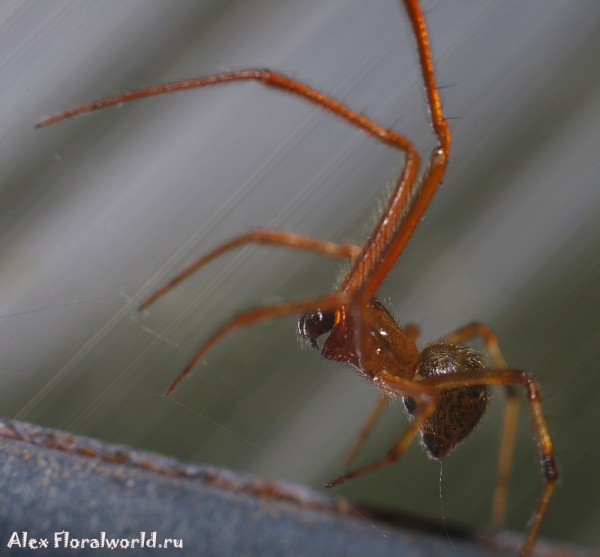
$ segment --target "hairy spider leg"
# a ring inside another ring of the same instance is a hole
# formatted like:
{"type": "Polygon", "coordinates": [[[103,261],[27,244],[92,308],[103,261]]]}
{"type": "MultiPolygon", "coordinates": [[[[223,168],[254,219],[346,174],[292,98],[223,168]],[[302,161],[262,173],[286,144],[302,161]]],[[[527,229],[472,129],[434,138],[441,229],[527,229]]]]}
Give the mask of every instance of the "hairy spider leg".
{"type": "Polygon", "coordinates": [[[224,337],[234,330],[261,321],[298,313],[304,311],[308,311],[320,309],[332,310],[349,301],[349,295],[335,293],[319,298],[287,302],[254,308],[237,314],[214,333],[201,347],[183,370],[179,373],[166,390],[165,396],[169,396],[175,388],[206,353],[224,337]]]}
{"type": "Polygon", "coordinates": [[[346,467],[352,464],[356,457],[380,416],[385,407],[389,401],[389,396],[383,391],[379,393],[376,401],[358,433],[355,438],[345,458],[346,467]]]}
{"type": "MultiPolygon", "coordinates": [[[[508,492],[516,435],[519,405],[519,400],[514,386],[509,384],[504,386],[506,401],[505,413],[498,464],[496,484],[494,492],[492,511],[492,520],[498,526],[503,523],[506,515],[508,492]]],[[[475,338],[480,338],[493,362],[495,368],[506,369],[508,366],[500,350],[496,336],[486,323],[475,322],[462,327],[451,333],[442,337],[441,342],[463,342],[475,338]]]]}
{"type": "Polygon", "coordinates": [[[156,291],[141,303],[139,310],[143,310],[209,262],[231,250],[250,243],[264,244],[319,253],[323,255],[340,258],[354,258],[361,252],[361,247],[348,243],[337,244],[329,241],[324,241],[307,236],[289,232],[271,229],[256,229],[233,238],[200,257],[156,291]]]}

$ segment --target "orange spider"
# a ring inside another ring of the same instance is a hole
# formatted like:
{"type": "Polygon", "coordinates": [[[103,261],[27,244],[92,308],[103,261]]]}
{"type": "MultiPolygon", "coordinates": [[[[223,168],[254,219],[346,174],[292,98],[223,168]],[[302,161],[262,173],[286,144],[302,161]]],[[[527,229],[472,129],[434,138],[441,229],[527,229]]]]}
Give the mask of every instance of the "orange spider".
{"type": "Polygon", "coordinates": [[[417,0],[404,0],[416,41],[431,123],[438,144],[431,154],[425,171],[419,176],[419,154],[408,139],[367,119],[329,97],[299,82],[268,70],[257,69],[232,72],[163,85],[119,95],[69,110],[40,122],[37,126],[45,126],[72,116],[124,102],[169,92],[239,81],[255,81],[300,97],[330,112],[404,154],[404,164],[391,196],[365,245],[361,248],[350,244],[337,244],[283,231],[258,229],[237,237],[209,252],[179,274],[142,303],[140,309],[144,309],[211,260],[232,249],[247,243],[261,243],[311,251],[333,257],[353,259],[351,268],[335,291],[321,298],[281,303],[240,312],[210,337],[166,390],[167,396],[218,341],[235,329],[267,319],[301,312],[298,327],[301,336],[316,348],[318,336],[329,334],[320,352],[324,358],[349,364],[380,387],[381,395],[350,451],[349,460],[353,459],[390,396],[402,395],[404,405],[411,418],[410,424],[387,454],[371,464],[350,472],[329,483],[329,487],[397,461],[418,433],[429,456],[436,459],[442,458],[473,430],[485,412],[490,395],[489,384],[505,385],[507,402],[493,510],[495,522],[500,522],[505,514],[508,481],[514,444],[518,404],[515,385],[525,387],[535,431],[545,483],[540,501],[531,521],[521,557],[530,553],[557,480],[552,444],[542,410],[538,385],[528,373],[508,368],[499,349],[495,335],[485,324],[475,323],[461,328],[419,351],[415,343],[419,333],[415,326],[400,327],[374,295],[404,249],[440,183],[446,169],[451,141],[436,85],[425,23],[417,0]],[[488,370],[463,342],[478,336],[486,345],[495,367],[488,370]]]}

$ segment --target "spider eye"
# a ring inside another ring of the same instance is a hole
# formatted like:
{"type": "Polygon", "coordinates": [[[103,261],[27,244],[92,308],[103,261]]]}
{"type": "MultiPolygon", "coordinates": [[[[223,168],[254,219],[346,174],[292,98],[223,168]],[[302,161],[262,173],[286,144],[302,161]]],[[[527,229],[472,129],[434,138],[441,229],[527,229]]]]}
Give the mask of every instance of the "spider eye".
{"type": "Polygon", "coordinates": [[[335,323],[335,311],[327,312],[318,310],[314,312],[305,312],[301,314],[298,323],[298,331],[301,337],[307,340],[313,348],[318,348],[317,339],[320,336],[331,331],[335,323]]]}

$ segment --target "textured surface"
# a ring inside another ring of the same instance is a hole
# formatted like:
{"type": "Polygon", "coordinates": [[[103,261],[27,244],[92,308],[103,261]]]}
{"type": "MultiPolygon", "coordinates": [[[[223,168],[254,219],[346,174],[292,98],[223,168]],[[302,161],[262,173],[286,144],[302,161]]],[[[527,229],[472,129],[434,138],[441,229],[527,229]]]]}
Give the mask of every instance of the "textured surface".
{"type": "MultiPolygon", "coordinates": [[[[71,540],[87,538],[102,541],[103,531],[107,541],[141,539],[142,531],[148,541],[156,531],[156,546],[127,552],[127,554],[154,555],[165,538],[181,540],[181,549],[171,549],[172,555],[249,556],[311,556],[418,555],[439,556],[452,554],[454,544],[464,556],[480,554],[475,544],[396,529],[358,515],[344,500],[319,495],[309,489],[283,484],[272,484],[224,470],[183,464],[151,454],[131,453],[127,448],[104,445],[94,440],[73,437],[60,432],[39,429],[22,423],[6,424],[1,429],[3,435],[27,437],[63,445],[64,450],[46,449],[38,445],[5,438],[0,444],[2,502],[0,506],[0,543],[3,555],[13,532],[27,532],[29,539],[47,538],[53,549],[55,533],[68,532],[71,540]],[[121,458],[122,464],[64,451],[67,446],[72,450],[94,449],[121,458]],[[147,471],[138,466],[140,462],[161,471],[147,471]]],[[[95,548],[78,548],[77,555],[94,555],[102,552],[95,548]]],[[[60,545],[56,550],[41,550],[44,555],[63,555],[66,549],[60,545]]],[[[10,555],[20,553],[14,543],[8,551],[10,555]]]]}
{"type": "MultiPolygon", "coordinates": [[[[225,557],[378,556],[416,556],[439,557],[459,554],[464,557],[484,555],[501,557],[512,553],[491,548],[493,543],[518,544],[516,539],[488,536],[486,545],[468,539],[468,534],[451,538],[441,529],[436,533],[418,529],[386,525],[362,509],[356,509],[340,498],[320,495],[308,488],[289,484],[269,482],[223,469],[185,464],[159,456],[18,422],[0,422],[0,460],[2,464],[0,478],[0,541],[1,553],[10,555],[31,554],[31,549],[18,550],[16,543],[5,549],[14,532],[27,532],[28,539],[49,539],[49,548],[40,550],[41,555],[65,555],[65,545],[54,548],[55,532],[61,536],[59,542],[64,544],[64,532],[69,532],[69,540],[96,539],[101,543],[118,543],[130,555],[156,555],[167,538],[181,541],[181,547],[169,551],[169,555],[225,557]],[[128,545],[133,539],[151,541],[155,531],[154,546],[132,549],[128,545]],[[74,453],[91,449],[103,454],[103,459],[74,453]],[[41,442],[54,445],[51,449],[40,446],[41,442]]],[[[588,557],[586,552],[540,546],[540,557],[588,557]]],[[[110,554],[112,549],[79,548],[76,555],[110,554]]]]}

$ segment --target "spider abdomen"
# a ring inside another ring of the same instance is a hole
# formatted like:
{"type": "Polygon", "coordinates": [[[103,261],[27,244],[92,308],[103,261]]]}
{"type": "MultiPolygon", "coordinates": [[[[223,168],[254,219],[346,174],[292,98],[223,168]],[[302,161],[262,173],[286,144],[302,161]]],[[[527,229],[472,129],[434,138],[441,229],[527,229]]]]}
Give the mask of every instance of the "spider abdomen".
{"type": "MultiPolygon", "coordinates": [[[[421,442],[431,458],[440,459],[450,452],[457,444],[472,432],[483,416],[487,407],[490,395],[489,387],[483,385],[470,385],[440,391],[439,401],[432,415],[425,420],[420,430],[421,442]]],[[[483,364],[472,350],[462,345],[446,343],[437,343],[426,348],[420,353],[419,366],[415,377],[416,381],[432,376],[484,368],[483,364]]],[[[418,406],[412,397],[404,396],[403,401],[406,410],[412,417],[418,406]]]]}

